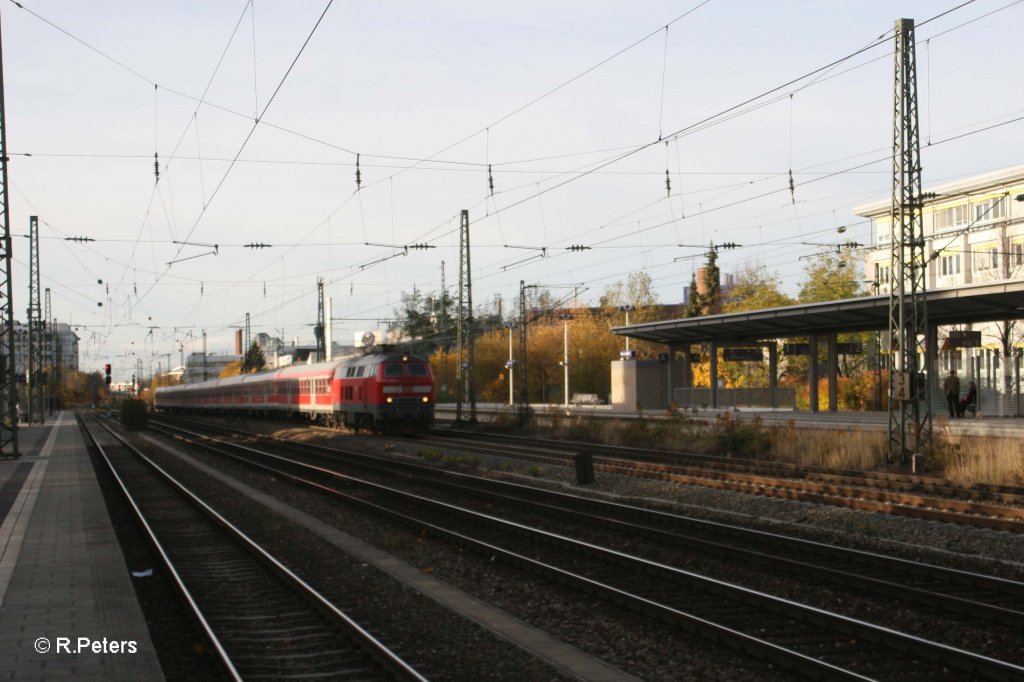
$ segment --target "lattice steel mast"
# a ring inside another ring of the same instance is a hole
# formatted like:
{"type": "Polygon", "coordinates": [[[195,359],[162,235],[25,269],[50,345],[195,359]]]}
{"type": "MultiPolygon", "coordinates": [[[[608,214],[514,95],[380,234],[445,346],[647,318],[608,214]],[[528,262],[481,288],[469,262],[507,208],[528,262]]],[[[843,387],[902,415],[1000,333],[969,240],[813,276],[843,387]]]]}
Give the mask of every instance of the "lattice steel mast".
{"type": "Polygon", "coordinates": [[[44,421],[43,408],[43,388],[42,377],[44,340],[43,329],[40,282],[38,216],[30,216],[29,296],[28,317],[28,355],[26,365],[26,376],[28,404],[27,422],[31,424],[44,421]]]}
{"type": "Polygon", "coordinates": [[[244,338],[244,342],[243,355],[248,353],[251,343],[251,327],[250,314],[248,311],[245,315],[244,338]]]}
{"type": "Polygon", "coordinates": [[[922,352],[927,361],[926,261],[921,213],[921,176],[914,26],[913,19],[898,19],[895,24],[895,76],[893,128],[890,285],[889,290],[889,327],[891,342],[891,362],[889,440],[889,461],[906,463],[910,455],[921,451],[931,440],[931,411],[930,396],[919,359],[922,352]]]}
{"type": "Polygon", "coordinates": [[[9,204],[8,160],[6,134],[6,119],[4,98],[2,32],[0,27],[0,186],[0,210],[3,230],[0,259],[2,269],[0,287],[0,407],[0,449],[4,457],[19,457],[18,438],[16,369],[15,365],[14,320],[12,301],[11,256],[11,238],[9,204]]]}
{"type": "Polygon", "coordinates": [[[463,422],[463,402],[469,402],[469,422],[473,423],[477,422],[474,377],[475,341],[472,296],[469,221],[468,210],[462,210],[460,224],[460,248],[459,295],[457,325],[457,352],[458,362],[456,382],[456,423],[463,422]]]}

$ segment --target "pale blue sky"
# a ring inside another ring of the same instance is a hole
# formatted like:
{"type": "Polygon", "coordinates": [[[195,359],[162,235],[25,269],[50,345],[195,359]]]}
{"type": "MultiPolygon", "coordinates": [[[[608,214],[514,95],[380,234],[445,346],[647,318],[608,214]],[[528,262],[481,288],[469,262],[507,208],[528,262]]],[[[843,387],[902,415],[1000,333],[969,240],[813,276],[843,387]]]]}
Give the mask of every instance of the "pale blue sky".
{"type": "MultiPolygon", "coordinates": [[[[324,276],[334,309],[336,341],[392,315],[404,290],[438,291],[443,260],[449,286],[457,284],[459,210],[471,210],[475,302],[517,298],[519,282],[587,287],[580,299],[594,302],[608,285],[646,268],[662,302],[679,302],[701,249],[676,245],[734,241],[744,248],[721,253],[724,272],[763,264],[795,288],[811,244],[868,239],[867,226],[849,210],[889,194],[888,161],[822,178],[886,156],[891,141],[893,23],[900,16],[917,20],[919,100],[925,186],[1021,163],[1023,121],[946,142],[947,138],[1021,117],[1024,4],[979,0],[925,24],[960,3],[871,1],[549,2],[335,2],[313,32],[327,1],[22,2],[23,10],[8,0],[1,5],[13,235],[27,234],[29,214],[41,217],[43,287],[50,287],[55,317],[80,326],[84,370],[112,361],[118,379],[126,378],[137,356],[148,363],[198,349],[201,329],[208,329],[210,351],[231,351],[233,332],[250,312],[253,330],[312,341],[316,276],[324,276]],[[875,43],[885,34],[885,43],[753,103],[763,106],[708,127],[697,124],[875,43]],[[364,243],[436,246],[371,265],[395,250],[364,243]],[[514,264],[540,252],[504,246],[547,247],[548,258],[514,264]],[[355,153],[360,154],[362,190],[355,194],[355,153]],[[161,181],[154,186],[153,152],[160,156],[161,181]],[[496,194],[489,197],[487,163],[492,164],[496,194]],[[285,72],[312,31],[312,37],[286,79],[285,72]],[[283,81],[259,126],[253,122],[283,81]],[[254,241],[275,245],[260,251],[240,246],[254,241]],[[89,244],[66,242],[71,235],[97,239],[89,244]],[[798,185],[794,197],[787,190],[790,169],[798,185]],[[220,244],[218,256],[207,247],[173,243],[220,244]],[[665,169],[672,178],[672,196],[666,197],[665,169]],[[568,253],[573,243],[594,248],[568,253]]],[[[27,305],[27,239],[15,237],[15,310],[21,320],[27,305]]]]}

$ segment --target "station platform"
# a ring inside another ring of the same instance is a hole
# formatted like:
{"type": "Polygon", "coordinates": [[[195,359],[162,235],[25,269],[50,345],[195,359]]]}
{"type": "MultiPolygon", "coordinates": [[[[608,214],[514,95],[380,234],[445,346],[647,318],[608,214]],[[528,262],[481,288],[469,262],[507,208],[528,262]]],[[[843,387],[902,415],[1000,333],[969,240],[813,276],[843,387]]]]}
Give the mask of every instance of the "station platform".
{"type": "Polygon", "coordinates": [[[0,461],[0,674],[0,678],[16,680],[163,680],[164,676],[132,584],[132,578],[120,548],[73,412],[65,411],[52,416],[44,425],[18,428],[20,459],[0,461]]]}
{"type": "MultiPolygon", "coordinates": [[[[787,425],[791,423],[798,429],[885,431],[889,425],[890,413],[879,411],[839,411],[835,412],[761,408],[699,408],[695,410],[683,407],[679,409],[677,415],[711,422],[723,414],[739,420],[760,419],[765,425],[787,425]]],[[[962,418],[950,418],[944,414],[945,406],[932,407],[939,410],[933,414],[932,425],[934,431],[959,436],[1005,438],[1024,438],[1024,418],[983,413],[962,418]]],[[[561,417],[609,419],[668,419],[666,409],[645,409],[641,411],[609,405],[542,404],[532,403],[530,409],[536,417],[542,420],[561,417]]],[[[511,417],[515,412],[515,406],[504,403],[489,403],[477,402],[476,409],[478,421],[488,422],[511,417]]],[[[437,403],[435,414],[439,422],[454,421],[456,414],[456,405],[452,403],[437,403]]]]}

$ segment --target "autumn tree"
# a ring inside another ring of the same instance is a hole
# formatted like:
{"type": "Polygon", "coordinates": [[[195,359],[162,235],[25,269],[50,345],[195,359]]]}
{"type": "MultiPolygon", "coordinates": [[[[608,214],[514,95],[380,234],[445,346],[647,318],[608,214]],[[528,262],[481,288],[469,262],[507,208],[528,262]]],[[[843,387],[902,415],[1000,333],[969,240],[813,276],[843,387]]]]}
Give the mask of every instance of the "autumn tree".
{"type": "Polygon", "coordinates": [[[84,373],[86,372],[64,370],[61,375],[59,384],[57,388],[57,396],[59,403],[63,406],[89,405],[101,402],[105,396],[106,390],[104,379],[100,372],[84,373]]]}
{"type": "MultiPolygon", "coordinates": [[[[854,243],[847,243],[832,251],[824,251],[807,260],[798,299],[802,303],[822,302],[854,298],[865,294],[865,283],[857,277],[858,261],[854,243]]],[[[878,350],[870,332],[838,334],[837,341],[842,344],[858,344],[863,351],[859,354],[840,354],[838,365],[840,406],[852,409],[861,409],[875,400],[872,396],[859,394],[857,387],[870,385],[863,376],[873,364],[871,354],[878,350]]],[[[788,371],[805,379],[808,375],[808,359],[792,357],[788,363],[788,371]]],[[[818,361],[822,368],[827,360],[827,347],[820,343],[818,361]]],[[[827,399],[827,392],[819,391],[822,400],[827,399]]]]}
{"type": "Polygon", "coordinates": [[[782,291],[779,275],[774,272],[769,272],[764,268],[749,267],[735,276],[733,287],[723,301],[722,306],[722,312],[727,313],[756,310],[792,305],[796,302],[782,291]]]}
{"type": "Polygon", "coordinates": [[[238,376],[242,373],[242,360],[236,360],[224,365],[218,376],[220,378],[226,378],[238,376]]]}

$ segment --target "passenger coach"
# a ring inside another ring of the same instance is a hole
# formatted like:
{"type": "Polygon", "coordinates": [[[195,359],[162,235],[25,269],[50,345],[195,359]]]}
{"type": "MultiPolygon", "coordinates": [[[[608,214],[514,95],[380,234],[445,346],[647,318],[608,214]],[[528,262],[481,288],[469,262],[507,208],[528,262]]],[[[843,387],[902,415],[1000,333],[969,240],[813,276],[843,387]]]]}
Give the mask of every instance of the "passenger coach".
{"type": "Polygon", "coordinates": [[[290,366],[276,370],[196,383],[157,388],[154,408],[169,412],[195,412],[245,415],[251,417],[303,417],[318,423],[347,426],[358,429],[415,431],[427,428],[433,422],[435,393],[433,375],[427,362],[420,357],[393,351],[380,351],[323,363],[290,366]]]}

